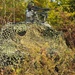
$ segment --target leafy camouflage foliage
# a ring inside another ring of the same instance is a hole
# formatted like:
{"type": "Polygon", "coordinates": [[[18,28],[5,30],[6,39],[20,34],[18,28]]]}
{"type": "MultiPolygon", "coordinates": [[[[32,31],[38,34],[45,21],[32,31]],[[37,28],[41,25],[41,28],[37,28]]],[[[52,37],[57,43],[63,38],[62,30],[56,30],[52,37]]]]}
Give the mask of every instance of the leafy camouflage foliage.
{"type": "MultiPolygon", "coordinates": [[[[41,27],[41,26],[34,25],[29,26],[27,32],[21,36],[21,33],[17,33],[11,43],[13,42],[13,44],[11,44],[11,46],[8,45],[6,46],[4,47],[6,50],[7,46],[9,50],[9,47],[14,48],[15,46],[17,50],[24,51],[25,55],[25,59],[22,63],[15,66],[10,65],[6,67],[0,67],[0,75],[75,75],[75,4],[74,6],[75,2],[74,0],[56,0],[56,2],[54,2],[51,0],[51,2],[47,2],[50,0],[33,0],[37,6],[43,7],[47,7],[51,9],[49,12],[47,20],[56,30],[63,31],[64,37],[64,39],[63,39],[61,34],[60,34],[56,31],[48,30],[48,28],[41,27]],[[65,38],[65,42],[64,40],[65,38]],[[67,43],[67,47],[66,45],[67,43]],[[14,46],[13,45],[14,43],[14,46]],[[69,49],[70,48],[72,49],[69,49]]],[[[26,7],[29,1],[28,2],[24,2],[24,0],[0,0],[0,29],[6,23],[10,21],[11,22],[16,22],[25,21],[25,13],[26,7]]],[[[0,56],[2,59],[3,57],[4,56],[0,56]]],[[[12,40],[9,40],[9,44],[10,42],[12,40]]],[[[0,42],[1,44],[1,40],[0,38],[0,42]]],[[[0,45],[0,49],[1,51],[1,47],[0,45]]],[[[0,61],[2,61],[1,58],[0,61]]],[[[3,62],[5,62],[4,59],[3,62]]],[[[14,51],[13,48],[12,50],[14,51]]],[[[6,43],[7,44],[7,40],[6,43]]]]}
{"type": "MultiPolygon", "coordinates": [[[[13,44],[15,45],[11,47],[16,47],[17,51],[18,49],[19,51],[24,53],[24,60],[22,61],[20,61],[20,57],[19,60],[13,61],[15,63],[17,61],[22,63],[18,64],[14,66],[11,64],[0,69],[0,74],[7,75],[59,75],[57,74],[62,75],[71,75],[75,74],[74,69],[74,63],[75,55],[74,51],[70,50],[67,46],[62,35],[62,33],[55,30],[42,25],[41,26],[39,25],[33,24],[35,25],[31,25],[27,26],[27,28],[26,33],[22,36],[17,33],[14,38],[15,39],[17,39],[17,41],[10,39],[13,40],[9,42],[12,44],[13,44]]],[[[18,57],[14,57],[17,59],[18,59],[18,57]]],[[[19,56],[21,53],[18,55],[19,56]]]]}

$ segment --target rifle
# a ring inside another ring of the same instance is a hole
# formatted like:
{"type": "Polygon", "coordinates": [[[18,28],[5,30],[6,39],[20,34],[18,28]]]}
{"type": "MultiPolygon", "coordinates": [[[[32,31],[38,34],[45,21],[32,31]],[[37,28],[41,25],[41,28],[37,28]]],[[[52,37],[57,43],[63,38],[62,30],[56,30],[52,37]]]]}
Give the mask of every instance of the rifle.
{"type": "Polygon", "coordinates": [[[46,11],[50,11],[50,8],[43,8],[35,6],[32,6],[32,10],[37,11],[41,11],[39,10],[46,11]]]}
{"type": "Polygon", "coordinates": [[[42,20],[40,21],[45,22],[47,18],[48,15],[47,12],[50,11],[50,8],[43,8],[35,6],[33,6],[32,9],[33,11],[37,12],[38,16],[39,16],[39,20],[42,20]]]}
{"type": "Polygon", "coordinates": [[[33,10],[33,14],[32,19],[33,17],[33,22],[37,22],[37,23],[41,22],[45,22],[47,17],[47,12],[51,9],[47,8],[42,8],[37,6],[33,6],[32,5],[31,10],[33,10]]]}

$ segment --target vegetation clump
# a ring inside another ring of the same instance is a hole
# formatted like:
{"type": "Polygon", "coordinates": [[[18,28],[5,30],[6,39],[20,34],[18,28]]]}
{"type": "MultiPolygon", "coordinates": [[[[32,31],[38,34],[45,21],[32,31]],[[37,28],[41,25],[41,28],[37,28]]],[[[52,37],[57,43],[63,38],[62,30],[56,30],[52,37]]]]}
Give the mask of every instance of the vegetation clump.
{"type": "MultiPolygon", "coordinates": [[[[73,67],[73,64],[74,64],[74,56],[75,56],[74,52],[72,50],[68,48],[63,37],[62,37],[62,35],[61,35],[63,33],[57,32],[57,31],[51,28],[48,28],[49,27],[43,26],[43,25],[36,25],[36,24],[29,25],[29,27],[27,26],[27,29],[25,35],[21,36],[18,33],[14,34],[16,36],[13,38],[16,39],[16,41],[10,38],[11,40],[9,42],[6,42],[7,45],[5,45],[5,43],[3,43],[3,45],[0,47],[4,49],[4,51],[1,51],[1,57],[4,59],[1,59],[1,60],[3,63],[7,63],[8,65],[6,66],[6,65],[2,65],[2,67],[0,67],[1,69],[0,69],[1,71],[0,72],[1,75],[3,73],[4,75],[10,75],[11,74],[11,75],[56,75],[59,74],[59,75],[65,75],[66,74],[66,75],[70,75],[71,73],[72,75],[75,74],[75,72],[74,72],[74,67],[73,67]],[[9,57],[8,56],[6,56],[6,54],[3,54],[3,52],[5,53],[8,53],[9,57]],[[45,33],[47,29],[48,28],[49,31],[48,31],[48,33],[45,33]],[[16,50],[20,50],[16,53],[16,50]],[[10,63],[9,65],[7,61],[9,61],[10,63]],[[8,51],[11,50],[11,52],[8,52],[8,51]],[[6,58],[10,58],[6,60],[6,58]],[[51,33],[52,35],[49,34],[51,33]],[[8,43],[10,42],[11,44],[8,43]],[[14,52],[14,54],[12,52],[14,52]],[[13,64],[11,64],[12,62],[13,64]],[[9,49],[9,50],[6,49],[9,49]],[[48,34],[46,35],[46,34],[48,34]],[[6,51],[7,50],[7,52],[6,51]],[[24,53],[22,54],[22,53],[24,53]],[[67,56],[65,57],[65,56],[67,56]],[[5,57],[7,57],[5,58],[5,57]],[[14,60],[12,61],[12,60],[14,60]],[[53,31],[52,31],[53,30],[53,31]],[[44,33],[44,34],[43,33],[44,33]],[[9,46],[8,46],[9,45],[9,46]],[[7,47],[6,46],[7,46],[7,47]],[[11,46],[12,46],[12,47],[11,46]],[[11,48],[10,47],[11,47],[11,48]],[[14,50],[13,49],[14,49],[14,50]],[[10,55],[11,54],[11,55],[10,55]],[[5,56],[5,57],[4,56],[5,56]],[[14,56],[14,57],[13,57],[14,56]],[[7,71],[8,70],[8,71],[7,71]]],[[[6,39],[3,39],[6,40],[6,39]]],[[[8,40],[8,39],[7,40],[8,40]]]]}

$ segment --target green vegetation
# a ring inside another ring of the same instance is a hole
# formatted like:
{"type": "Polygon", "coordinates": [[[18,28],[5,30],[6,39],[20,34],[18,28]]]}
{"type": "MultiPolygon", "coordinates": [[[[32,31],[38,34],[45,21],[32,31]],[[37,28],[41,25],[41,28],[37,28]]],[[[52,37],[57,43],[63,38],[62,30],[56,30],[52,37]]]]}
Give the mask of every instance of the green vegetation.
{"type": "MultiPolygon", "coordinates": [[[[3,61],[0,59],[1,64],[5,62],[6,60],[3,55],[2,53],[4,52],[5,53],[12,53],[16,50],[18,50],[25,53],[24,58],[24,59],[22,62],[20,61],[22,56],[18,57],[16,56],[15,58],[20,60],[16,60],[21,63],[14,65],[16,66],[10,65],[9,65],[5,67],[0,66],[0,75],[75,75],[75,1],[73,0],[54,0],[56,1],[50,0],[33,0],[35,4],[36,5],[40,7],[46,8],[50,8],[50,12],[49,10],[48,15],[47,22],[55,29],[53,29],[54,31],[51,30],[41,25],[42,26],[34,24],[28,25],[27,26],[28,30],[27,28],[26,31],[21,32],[18,30],[19,26],[20,25],[15,25],[16,29],[15,30],[20,32],[15,33],[13,31],[12,33],[12,28],[10,26],[8,31],[5,30],[3,34],[5,38],[6,36],[7,38],[3,39],[1,39],[1,34],[0,37],[0,58],[1,58],[5,59],[3,61]],[[9,40],[8,37],[8,35],[10,35],[9,40]],[[8,34],[7,36],[4,35],[8,34]],[[62,33],[60,32],[61,30],[62,32],[62,33]],[[20,34],[23,33],[22,35],[20,34]]],[[[0,29],[8,22],[21,22],[25,21],[25,13],[27,5],[28,4],[30,0],[26,1],[27,0],[0,0],[0,29]]],[[[26,26],[24,23],[22,26],[24,25],[26,28],[26,26]]],[[[16,63],[13,60],[14,64],[16,63]]],[[[12,59],[12,55],[10,54],[11,56],[12,59]]],[[[20,54],[22,55],[21,52],[20,54]]],[[[14,54],[15,56],[15,53],[14,54]]]]}
{"type": "MultiPolygon", "coordinates": [[[[75,7],[74,5],[75,1],[73,0],[63,0],[65,1],[61,0],[55,0],[55,2],[51,2],[48,0],[32,0],[36,3],[34,4],[41,7],[50,8],[51,9],[48,16],[48,19],[47,19],[49,23],[50,21],[51,25],[56,26],[60,26],[60,27],[64,25],[65,23],[65,25],[69,25],[72,24],[73,25],[74,24],[75,12],[74,6],[75,7]]],[[[0,5],[1,3],[0,8],[0,18],[6,21],[10,21],[14,22],[15,19],[16,22],[21,21],[25,21],[25,10],[29,1],[25,2],[24,0],[18,0],[20,1],[16,0],[11,0],[13,1],[7,0],[3,0],[5,1],[0,1],[0,5]]]]}

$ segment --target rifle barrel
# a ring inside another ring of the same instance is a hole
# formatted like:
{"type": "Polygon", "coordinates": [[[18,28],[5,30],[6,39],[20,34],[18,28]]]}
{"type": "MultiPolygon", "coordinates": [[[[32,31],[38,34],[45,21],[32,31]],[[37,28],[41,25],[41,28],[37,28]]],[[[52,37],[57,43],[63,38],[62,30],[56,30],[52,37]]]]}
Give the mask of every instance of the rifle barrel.
{"type": "Polygon", "coordinates": [[[45,11],[49,11],[51,9],[49,8],[43,8],[35,6],[34,7],[33,5],[32,10],[37,11],[41,10],[45,11]]]}

